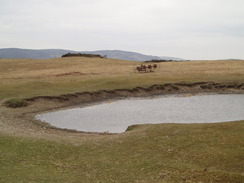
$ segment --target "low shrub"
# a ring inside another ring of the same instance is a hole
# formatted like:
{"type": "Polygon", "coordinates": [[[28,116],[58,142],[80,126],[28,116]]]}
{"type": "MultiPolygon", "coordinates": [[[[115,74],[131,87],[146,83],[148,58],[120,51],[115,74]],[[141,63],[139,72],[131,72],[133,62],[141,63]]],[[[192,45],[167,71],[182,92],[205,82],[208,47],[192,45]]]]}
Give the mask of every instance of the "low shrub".
{"type": "Polygon", "coordinates": [[[97,54],[93,54],[79,53],[68,53],[61,56],[64,57],[88,57],[92,58],[93,57],[102,58],[106,58],[106,56],[104,57],[100,56],[102,55],[97,54]]]}

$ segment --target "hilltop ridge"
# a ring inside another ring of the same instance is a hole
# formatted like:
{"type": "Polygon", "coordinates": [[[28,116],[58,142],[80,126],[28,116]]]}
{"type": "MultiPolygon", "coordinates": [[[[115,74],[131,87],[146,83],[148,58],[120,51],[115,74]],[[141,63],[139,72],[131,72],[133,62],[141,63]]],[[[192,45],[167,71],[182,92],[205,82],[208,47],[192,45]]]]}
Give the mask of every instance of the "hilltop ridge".
{"type": "Polygon", "coordinates": [[[45,59],[56,58],[60,57],[65,54],[70,53],[78,53],[97,54],[102,56],[106,56],[108,58],[124,60],[139,61],[143,61],[158,60],[162,59],[169,60],[185,60],[179,58],[162,56],[162,57],[150,55],[147,55],[135,52],[118,50],[107,50],[87,51],[79,51],[60,49],[42,49],[38,50],[34,49],[30,49],[10,48],[2,48],[4,49],[0,49],[0,58],[19,58],[40,59],[45,59]]]}

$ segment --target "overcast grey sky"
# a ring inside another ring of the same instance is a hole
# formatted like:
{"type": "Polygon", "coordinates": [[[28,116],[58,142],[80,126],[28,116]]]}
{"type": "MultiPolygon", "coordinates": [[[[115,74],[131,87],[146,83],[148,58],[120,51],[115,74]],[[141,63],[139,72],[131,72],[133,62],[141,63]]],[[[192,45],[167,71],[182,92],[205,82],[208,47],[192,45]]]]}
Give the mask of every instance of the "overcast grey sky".
{"type": "Polygon", "coordinates": [[[244,59],[244,0],[0,0],[0,48],[8,48],[12,47],[34,49],[42,49],[55,48],[70,49],[80,51],[88,51],[114,49],[139,52],[144,54],[148,54],[160,56],[171,56],[189,59],[208,59],[239,58],[244,59]]]}

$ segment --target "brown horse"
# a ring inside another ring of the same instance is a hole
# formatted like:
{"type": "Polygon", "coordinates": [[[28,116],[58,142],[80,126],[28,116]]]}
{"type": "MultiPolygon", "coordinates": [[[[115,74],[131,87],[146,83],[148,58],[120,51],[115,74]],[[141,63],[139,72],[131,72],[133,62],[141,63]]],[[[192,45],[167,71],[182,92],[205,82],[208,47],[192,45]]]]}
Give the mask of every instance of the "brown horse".
{"type": "Polygon", "coordinates": [[[153,72],[157,67],[157,65],[156,64],[152,65],[148,65],[148,66],[142,64],[139,66],[137,66],[135,70],[137,70],[139,72],[146,72],[144,73],[149,72],[153,72]]]}
{"type": "Polygon", "coordinates": [[[144,72],[142,71],[147,72],[147,67],[144,65],[140,65],[142,66],[139,66],[135,69],[139,72],[144,72]]]}

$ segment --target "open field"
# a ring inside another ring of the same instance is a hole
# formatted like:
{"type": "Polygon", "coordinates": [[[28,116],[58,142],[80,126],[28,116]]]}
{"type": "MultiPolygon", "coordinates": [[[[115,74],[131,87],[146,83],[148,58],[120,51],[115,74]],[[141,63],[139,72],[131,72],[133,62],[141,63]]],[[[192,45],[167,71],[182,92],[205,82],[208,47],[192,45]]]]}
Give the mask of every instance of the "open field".
{"type": "MultiPolygon", "coordinates": [[[[51,128],[45,124],[40,124],[32,118],[36,113],[68,106],[74,102],[83,103],[102,97],[108,99],[112,93],[100,92],[95,92],[101,90],[128,89],[139,87],[148,87],[155,84],[165,88],[162,92],[169,94],[172,89],[179,87],[175,92],[181,91],[185,93],[198,92],[199,88],[212,86],[219,87],[229,86],[228,83],[241,84],[243,88],[244,78],[244,61],[214,61],[174,62],[160,63],[160,67],[157,72],[141,74],[132,71],[140,62],[125,61],[108,59],[86,58],[60,58],[45,60],[11,59],[0,59],[0,182],[89,182],[105,182],[176,183],[180,182],[193,183],[244,183],[244,142],[244,121],[209,124],[164,124],[131,126],[129,131],[121,134],[106,134],[82,133],[51,128]],[[20,108],[8,108],[2,103],[9,98],[29,98],[38,96],[59,96],[55,98],[41,98],[31,99],[28,106],[20,108]],[[67,99],[60,95],[80,93],[79,97],[67,99]],[[223,83],[219,85],[209,84],[194,84],[194,87],[187,87],[196,82],[208,82],[223,83]],[[187,83],[183,86],[177,85],[161,85],[167,83],[182,83],[187,83]],[[87,91],[95,93],[82,93],[87,91]]],[[[237,91],[243,94],[244,89],[235,88],[234,84],[232,88],[223,88],[228,92],[237,91]]],[[[126,96],[134,92],[121,90],[114,94],[126,96]]],[[[148,91],[143,89],[142,96],[148,91]]],[[[216,92],[212,88],[207,91],[216,92]]]]}
{"type": "Polygon", "coordinates": [[[132,131],[117,135],[108,135],[91,137],[86,140],[79,139],[80,145],[74,145],[66,142],[58,143],[51,140],[42,140],[0,135],[0,182],[88,182],[100,182],[104,183],[119,182],[117,183],[126,182],[170,183],[189,182],[194,183],[198,182],[207,183],[242,183],[244,179],[243,170],[244,159],[243,161],[244,146],[243,142],[244,136],[244,121],[226,123],[216,124],[176,124],[146,125],[134,127],[132,131]]]}
{"type": "Polygon", "coordinates": [[[155,73],[139,74],[134,72],[133,69],[141,62],[125,61],[108,59],[88,58],[56,58],[58,59],[39,60],[17,59],[0,59],[0,99],[16,97],[23,98],[42,95],[49,96],[78,92],[104,90],[126,88],[132,88],[138,86],[148,86],[154,84],[166,83],[185,82],[189,83],[203,81],[244,83],[244,61],[215,61],[173,62],[159,63],[159,69],[155,73]]]}

